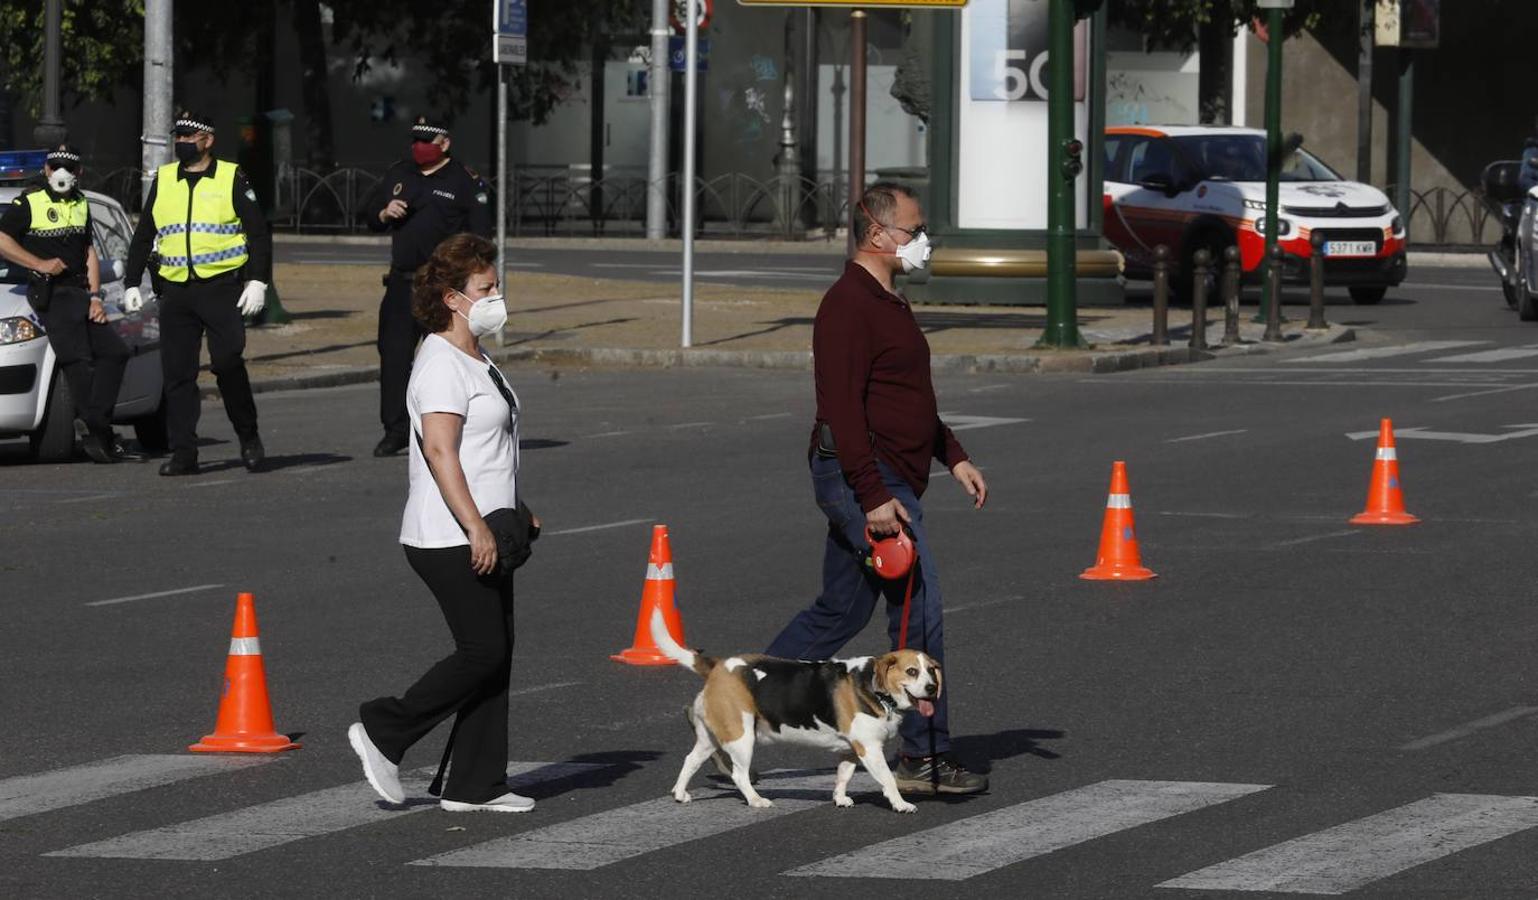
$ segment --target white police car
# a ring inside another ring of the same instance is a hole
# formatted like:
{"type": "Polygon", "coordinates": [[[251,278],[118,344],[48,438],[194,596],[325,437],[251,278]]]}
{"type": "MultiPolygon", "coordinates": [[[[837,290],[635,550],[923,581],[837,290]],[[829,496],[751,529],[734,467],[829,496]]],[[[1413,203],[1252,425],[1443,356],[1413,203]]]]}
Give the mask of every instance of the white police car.
{"type": "MultiPolygon", "coordinates": [[[[1155,247],[1168,246],[1177,283],[1188,288],[1193,255],[1204,248],[1219,262],[1226,247],[1238,246],[1244,275],[1259,277],[1265,253],[1266,132],[1254,129],[1200,126],[1122,126],[1107,128],[1104,207],[1105,237],[1125,255],[1129,277],[1147,277],[1153,268],[1155,247]]],[[[1390,287],[1400,285],[1406,274],[1406,232],[1400,216],[1382,192],[1368,185],[1346,180],[1298,145],[1290,145],[1282,163],[1277,240],[1284,253],[1282,271],[1285,282],[1308,282],[1314,232],[1323,237],[1325,285],[1348,287],[1355,303],[1378,303],[1390,287]]]]}
{"type": "MultiPolygon", "coordinates": [[[[31,455],[39,461],[63,461],[73,457],[76,442],[73,428],[74,402],[38,317],[26,300],[27,271],[0,258],[0,440],[26,437],[31,455]]],[[[109,321],[130,348],[131,354],[113,416],[115,424],[131,424],[140,443],[148,450],[164,450],[166,441],[160,361],[158,305],[146,277],[141,288],[147,301],[142,311],[130,316],[122,313],[123,273],[133,229],[123,206],[109,196],[87,191],[94,230],[93,240],[101,268],[101,285],[109,321]]],[[[28,187],[22,181],[41,172],[46,151],[0,152],[0,209],[28,187]]]]}

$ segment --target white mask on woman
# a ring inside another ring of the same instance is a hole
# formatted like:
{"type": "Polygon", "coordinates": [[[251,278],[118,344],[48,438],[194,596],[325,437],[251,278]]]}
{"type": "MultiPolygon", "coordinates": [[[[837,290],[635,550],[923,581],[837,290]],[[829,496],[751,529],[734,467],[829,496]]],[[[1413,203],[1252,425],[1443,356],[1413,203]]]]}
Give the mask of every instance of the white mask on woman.
{"type": "MultiPolygon", "coordinates": [[[[467,320],[471,332],[477,339],[500,331],[506,323],[508,316],[505,299],[501,294],[492,294],[473,301],[468,315],[454,311],[467,320]]],[[[455,291],[467,300],[472,300],[462,292],[455,291]]]]}

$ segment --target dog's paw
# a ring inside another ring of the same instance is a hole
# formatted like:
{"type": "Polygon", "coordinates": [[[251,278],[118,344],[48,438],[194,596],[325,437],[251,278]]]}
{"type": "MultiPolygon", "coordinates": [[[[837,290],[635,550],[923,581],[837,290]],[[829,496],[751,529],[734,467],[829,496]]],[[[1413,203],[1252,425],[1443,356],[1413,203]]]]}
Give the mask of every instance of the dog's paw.
{"type": "Polygon", "coordinates": [[[749,805],[755,808],[768,808],[773,806],[772,800],[760,796],[753,799],[748,800],[749,805]]]}
{"type": "Polygon", "coordinates": [[[901,813],[914,813],[918,810],[915,804],[905,801],[899,801],[892,804],[894,811],[901,813]]]}
{"type": "Polygon", "coordinates": [[[691,794],[686,790],[680,790],[673,793],[674,800],[680,803],[687,803],[691,802],[692,798],[691,794]]]}
{"type": "Polygon", "coordinates": [[[834,802],[837,807],[844,808],[852,807],[854,805],[854,801],[846,795],[842,796],[834,796],[834,802]]]}

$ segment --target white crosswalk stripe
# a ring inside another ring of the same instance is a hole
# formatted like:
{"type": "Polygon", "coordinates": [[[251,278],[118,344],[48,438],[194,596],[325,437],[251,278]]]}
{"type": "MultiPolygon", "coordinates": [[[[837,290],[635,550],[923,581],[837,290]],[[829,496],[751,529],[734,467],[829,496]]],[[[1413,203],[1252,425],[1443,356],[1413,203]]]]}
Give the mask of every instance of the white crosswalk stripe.
{"type": "Polygon", "coordinates": [[[1538,826],[1538,798],[1459,794],[1437,794],[1417,802],[1266,848],[1165,882],[1159,887],[1208,890],[1284,892],[1331,895],[1342,894],[1421,864],[1538,826]]]}
{"type": "Polygon", "coordinates": [[[1019,804],[877,844],[788,871],[786,875],[858,878],[892,878],[962,880],[1080,843],[1266,790],[1267,785],[1190,782],[1110,780],[1019,804]]]}
{"type": "Polygon", "coordinates": [[[1371,347],[1326,353],[1319,355],[1289,359],[1282,361],[1290,364],[1341,363],[1396,357],[1486,344],[1491,342],[1476,340],[1432,340],[1377,347],[1371,347]]]}
{"type": "MultiPolygon", "coordinates": [[[[796,812],[822,806],[830,807],[834,773],[830,771],[798,776],[785,772],[765,772],[755,787],[775,804],[767,808],[750,808],[735,790],[694,790],[694,801],[683,805],[668,796],[579,818],[574,820],[415,861],[412,865],[536,869],[590,870],[681,844],[772,820],[796,812]]],[[[861,771],[851,789],[874,789],[874,783],[861,771]]]]}
{"type": "Polygon", "coordinates": [[[1538,356],[1538,345],[1523,345],[1449,356],[1437,357],[1421,361],[1427,364],[1474,363],[1493,363],[1538,356]]]}
{"type": "MultiPolygon", "coordinates": [[[[429,768],[402,779],[408,793],[407,806],[395,807],[384,804],[366,783],[361,782],[294,796],[225,813],[76,846],[45,854],[54,857],[116,858],[208,861],[226,859],[305,839],[356,828],[435,808],[438,800],[426,795],[426,780],[433,770],[429,768]]],[[[605,767],[600,764],[569,763],[509,762],[509,785],[515,790],[605,767]]]]}
{"type": "Polygon", "coordinates": [[[236,758],[190,755],[125,755],[90,763],[31,775],[13,777],[0,781],[0,821],[41,813],[195,778],[271,762],[274,757],[242,757],[236,758]]]}

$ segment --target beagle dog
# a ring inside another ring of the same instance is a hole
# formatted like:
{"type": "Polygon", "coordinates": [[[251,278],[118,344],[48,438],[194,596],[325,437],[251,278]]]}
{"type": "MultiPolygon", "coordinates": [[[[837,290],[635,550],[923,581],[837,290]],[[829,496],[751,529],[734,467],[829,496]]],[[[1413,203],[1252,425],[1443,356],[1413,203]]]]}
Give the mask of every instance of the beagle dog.
{"type": "Polygon", "coordinates": [[[718,747],[732,759],[732,781],[751,807],[769,807],[773,803],[756,792],[748,777],[756,740],[781,741],[828,749],[840,755],[832,798],[839,808],[854,805],[846,790],[858,760],[875,779],[894,810],[909,814],[917,808],[902,798],[884,756],[884,745],[893,737],[904,714],[914,709],[926,717],[935,714],[934,702],[941,694],[943,678],[940,665],[926,654],[906,648],[879,656],[825,661],[795,661],[755,654],[732,656],[721,661],[682,647],[669,634],[660,611],[653,611],[650,627],[654,641],[667,657],[702,676],[706,683],[691,705],[697,741],[687,757],[671,794],[680,803],[691,801],[687,783],[718,747]]]}

